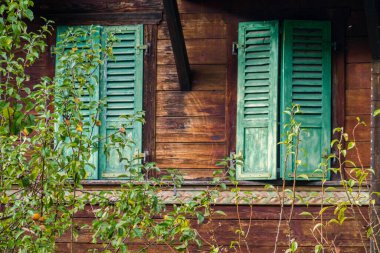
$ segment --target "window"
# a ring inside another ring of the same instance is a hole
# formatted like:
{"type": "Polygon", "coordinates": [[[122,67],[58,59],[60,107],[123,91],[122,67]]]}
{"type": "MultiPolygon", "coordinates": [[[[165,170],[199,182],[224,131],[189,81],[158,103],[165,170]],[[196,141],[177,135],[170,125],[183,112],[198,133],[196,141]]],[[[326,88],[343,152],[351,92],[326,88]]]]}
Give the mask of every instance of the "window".
{"type": "MultiPolygon", "coordinates": [[[[331,38],[330,23],[323,21],[293,21],[287,20],[283,22],[275,21],[243,22],[239,24],[238,47],[238,84],[237,107],[237,152],[242,152],[244,159],[244,166],[237,166],[237,178],[241,180],[269,180],[276,179],[283,174],[283,161],[286,151],[284,147],[279,148],[277,144],[284,132],[284,125],[288,119],[281,113],[293,104],[299,104],[303,113],[296,116],[296,120],[302,124],[303,132],[300,145],[300,159],[303,163],[298,167],[297,175],[306,174],[310,180],[321,180],[322,175],[314,172],[322,160],[323,156],[329,152],[331,124],[331,38]]],[[[293,179],[293,168],[287,168],[286,179],[293,179]]],[[[289,164],[293,164],[290,160],[289,164]]]]}
{"type": "MultiPolygon", "coordinates": [[[[126,26],[97,26],[90,29],[96,29],[92,39],[87,41],[94,41],[95,43],[104,45],[108,35],[112,33],[118,41],[112,45],[113,57],[107,60],[104,65],[99,68],[95,69],[92,76],[96,79],[96,89],[93,96],[89,97],[85,95],[81,98],[84,103],[101,100],[105,101],[106,106],[101,111],[99,117],[101,124],[94,129],[95,133],[101,136],[108,136],[117,131],[122,123],[121,115],[128,115],[138,111],[142,111],[143,97],[143,54],[141,49],[143,49],[143,25],[130,25],[126,26]]],[[[120,176],[126,174],[124,166],[124,162],[120,162],[119,156],[115,150],[111,150],[109,156],[106,156],[104,151],[105,143],[109,138],[101,138],[98,151],[92,155],[90,163],[96,168],[86,168],[88,174],[87,179],[111,179],[116,178],[120,179],[120,176]]],[[[135,147],[125,149],[127,156],[132,158],[133,154],[137,152],[141,152],[142,147],[142,124],[136,123],[130,128],[126,129],[126,134],[130,135],[135,144],[135,147]]],[[[57,30],[57,43],[62,39],[61,35],[71,27],[66,26],[59,26],[57,30]]],[[[92,49],[91,45],[87,45],[79,43],[75,43],[76,51],[92,49]]],[[[89,113],[83,111],[84,120],[90,120],[89,113]]],[[[57,57],[56,71],[59,71],[58,67],[60,59],[57,57]]],[[[81,28],[86,28],[86,26],[81,26],[81,28]]]]}

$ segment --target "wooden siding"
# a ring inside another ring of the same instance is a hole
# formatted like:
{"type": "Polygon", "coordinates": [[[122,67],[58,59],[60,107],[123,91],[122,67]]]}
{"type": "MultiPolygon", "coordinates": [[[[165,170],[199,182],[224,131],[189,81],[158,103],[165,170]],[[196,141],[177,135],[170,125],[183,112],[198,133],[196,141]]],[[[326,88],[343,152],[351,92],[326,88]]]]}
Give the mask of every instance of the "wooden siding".
{"type": "Polygon", "coordinates": [[[163,168],[176,168],[181,169],[187,179],[204,179],[211,176],[216,162],[228,154],[226,145],[225,126],[225,89],[227,74],[227,59],[226,24],[223,18],[223,12],[207,13],[207,11],[187,13],[186,3],[191,5],[191,2],[178,1],[179,8],[193,80],[192,91],[180,91],[179,85],[168,33],[165,21],[160,24],[158,30],[157,95],[156,130],[157,164],[163,168]]]}
{"type": "MultiPolygon", "coordinates": [[[[363,8],[352,10],[348,20],[347,35],[346,41],[347,45],[346,72],[346,90],[345,95],[346,99],[345,118],[345,129],[349,134],[351,140],[353,139],[352,132],[357,122],[356,117],[360,117],[368,126],[359,126],[355,131],[355,137],[360,157],[363,167],[370,167],[370,132],[371,122],[370,118],[371,108],[371,60],[370,49],[367,34],[366,21],[363,8]]],[[[347,158],[353,160],[359,167],[360,163],[358,157],[354,152],[350,152],[347,158]]]]}
{"type": "MultiPolygon", "coordinates": [[[[210,222],[205,221],[203,225],[197,225],[195,219],[191,219],[192,224],[198,229],[203,238],[210,238],[214,235],[218,243],[223,249],[221,252],[236,252],[229,248],[230,242],[238,239],[235,230],[239,229],[239,224],[236,220],[240,219],[242,229],[246,230],[251,222],[251,227],[250,232],[247,238],[247,244],[253,252],[268,253],[273,251],[276,235],[280,210],[280,206],[254,206],[251,213],[249,206],[239,206],[239,217],[236,211],[236,206],[228,205],[224,206],[216,206],[214,210],[221,210],[226,213],[226,216],[218,215],[210,222]]],[[[350,213],[346,214],[351,217],[342,224],[344,225],[330,224],[326,230],[327,238],[335,243],[337,252],[354,253],[366,252],[359,231],[362,231],[362,220],[357,220],[353,219],[350,213]]],[[[293,219],[291,223],[291,227],[294,236],[299,244],[300,252],[314,252],[315,240],[310,232],[315,224],[309,217],[300,215],[301,212],[307,211],[317,215],[319,208],[315,207],[303,208],[305,207],[295,207],[293,219]]],[[[102,249],[103,245],[99,242],[96,244],[92,244],[92,233],[87,229],[79,229],[79,236],[75,241],[73,247],[76,253],[86,252],[90,249],[102,249]]],[[[83,211],[79,212],[74,219],[77,229],[83,225],[90,224],[94,218],[89,206],[83,211]]],[[[71,247],[71,238],[70,233],[65,233],[63,236],[57,239],[57,252],[69,252],[71,247]]],[[[284,221],[280,227],[279,239],[278,243],[279,249],[277,252],[284,252],[287,246],[287,235],[289,229],[284,221]]],[[[170,250],[166,245],[153,245],[149,247],[147,252],[169,252],[170,250]]],[[[209,247],[206,245],[200,248],[193,245],[190,248],[190,252],[209,252],[209,247]]],[[[143,247],[145,241],[140,240],[131,244],[131,249],[137,250],[143,247]]],[[[326,220],[333,217],[332,209],[323,213],[326,220]]],[[[285,207],[284,217],[289,217],[290,207],[285,207]]],[[[243,244],[241,252],[248,252],[243,244]]],[[[368,241],[364,240],[364,245],[368,248],[368,241]]],[[[169,211],[172,208],[168,206],[169,211]]]]}
{"type": "MultiPolygon", "coordinates": [[[[304,4],[300,1],[290,0],[280,4],[270,1],[253,2],[241,0],[233,1],[199,1],[177,0],[193,79],[192,91],[180,91],[172,50],[165,19],[157,26],[157,68],[152,68],[156,73],[156,94],[155,111],[149,114],[154,124],[155,139],[149,139],[155,145],[146,145],[153,155],[161,168],[177,168],[186,173],[186,178],[193,180],[205,180],[216,167],[214,163],[235,150],[236,92],[236,56],[231,54],[231,44],[237,37],[236,23],[242,21],[304,18],[306,14],[315,19],[328,19],[332,10],[348,10],[348,19],[340,24],[347,24],[339,29],[346,29],[345,48],[345,70],[335,70],[346,75],[342,77],[336,76],[345,86],[345,94],[334,94],[333,100],[345,98],[345,108],[339,111],[344,112],[344,128],[350,134],[358,116],[367,123],[368,127],[360,126],[355,133],[364,167],[370,166],[370,63],[371,62],[364,11],[360,0],[340,1],[326,1],[304,4]]],[[[145,0],[127,1],[114,0],[105,2],[97,0],[63,1],[55,1],[39,0],[37,5],[40,11],[47,13],[98,13],[163,11],[163,6],[160,0],[149,1],[145,0]]],[[[47,52],[30,70],[33,80],[37,79],[38,74],[53,74],[53,60],[47,52]]],[[[348,159],[359,160],[350,154],[348,159]]],[[[337,108],[332,108],[335,114],[337,108]]]]}
{"type": "MultiPolygon", "coordinates": [[[[368,167],[370,163],[370,57],[362,0],[307,1],[291,0],[284,1],[214,0],[203,1],[177,0],[179,7],[193,78],[192,92],[181,92],[176,72],[165,20],[150,30],[157,32],[157,57],[147,61],[151,64],[157,63],[157,76],[149,78],[155,86],[148,94],[156,96],[156,100],[149,98],[145,105],[155,100],[156,110],[149,114],[155,125],[148,127],[155,133],[144,139],[144,147],[149,146],[159,165],[164,168],[177,168],[186,174],[186,180],[204,180],[211,177],[217,161],[235,149],[236,91],[236,57],[231,52],[231,43],[237,40],[236,23],[242,19],[246,21],[290,18],[290,16],[302,18],[300,9],[308,10],[316,18],[323,19],[321,10],[329,12],[333,8],[349,9],[349,15],[346,29],[345,64],[345,92],[332,99],[345,98],[344,125],[346,131],[351,132],[358,116],[367,123],[368,127],[360,126],[357,130],[356,138],[364,167],[368,167]]],[[[36,4],[44,13],[68,13],[150,11],[162,10],[161,0],[138,0],[132,1],[110,0],[69,0],[65,1],[41,0],[36,4]]],[[[254,251],[262,253],[273,252],[273,245],[280,212],[279,206],[253,206],[252,229],[248,242],[254,251]]],[[[358,224],[351,219],[342,226],[332,225],[330,233],[332,239],[336,236],[337,252],[364,253],[361,236],[354,227],[358,224]]],[[[213,222],[218,240],[226,247],[234,237],[238,222],[234,206],[225,205],[216,207],[228,215],[217,217],[213,222]]],[[[315,242],[310,233],[314,223],[298,213],[306,211],[304,207],[296,207],[295,216],[292,227],[300,244],[300,252],[314,252],[315,242]]],[[[54,76],[54,59],[48,51],[29,71],[32,81],[37,80],[40,75],[54,76]]],[[[91,233],[87,230],[80,230],[79,237],[73,246],[74,252],[82,253],[94,248],[102,249],[102,243],[91,244],[91,233]]],[[[69,252],[71,248],[70,235],[66,234],[57,240],[57,252],[69,252]]],[[[75,218],[76,224],[88,224],[94,219],[88,207],[86,211],[78,213],[75,218]]],[[[243,228],[249,223],[249,206],[241,206],[240,211],[243,228]]],[[[166,245],[154,245],[147,252],[170,252],[166,245]]],[[[284,231],[280,235],[280,246],[278,252],[284,252],[287,243],[284,231]]],[[[200,231],[203,236],[209,236],[210,225],[200,225],[200,231]]],[[[200,249],[193,247],[189,252],[208,252],[207,246],[200,249]]],[[[54,36],[48,40],[50,45],[55,45],[54,36]]],[[[137,249],[142,245],[135,244],[130,248],[137,249]]],[[[311,211],[318,212],[319,208],[313,207],[311,211]]],[[[358,160],[354,156],[349,155],[349,159],[358,160]]],[[[149,67],[150,71],[155,71],[155,67],[149,67]]],[[[225,252],[234,252],[227,248],[225,252]]],[[[365,238],[365,243],[368,248],[368,242],[365,238]]]]}

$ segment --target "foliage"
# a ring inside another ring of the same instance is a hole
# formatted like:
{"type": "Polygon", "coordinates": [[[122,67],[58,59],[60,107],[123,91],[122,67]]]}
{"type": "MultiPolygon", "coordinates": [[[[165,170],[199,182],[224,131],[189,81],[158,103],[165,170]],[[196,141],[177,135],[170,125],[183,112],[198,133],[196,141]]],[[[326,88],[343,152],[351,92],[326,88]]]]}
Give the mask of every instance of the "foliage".
{"type": "MultiPolygon", "coordinates": [[[[166,245],[171,251],[190,252],[190,247],[203,246],[211,252],[251,252],[249,241],[251,232],[255,229],[252,224],[253,206],[258,197],[250,191],[243,191],[235,177],[235,164],[243,164],[243,158],[240,154],[232,155],[219,162],[220,170],[216,170],[212,183],[193,198],[171,206],[166,205],[159,193],[164,189],[173,191],[173,196],[183,183],[183,176],[177,170],[169,170],[167,175],[149,178],[145,175],[160,171],[154,163],[142,163],[138,155],[132,160],[124,156],[122,151],[133,144],[124,131],[130,124],[143,123],[143,112],[122,116],[124,122],[119,131],[109,136],[99,136],[92,131],[100,124],[99,114],[105,105],[104,101],[85,102],[82,98],[94,94],[97,82],[92,73],[112,56],[112,46],[117,40],[111,35],[105,46],[94,42],[95,27],[70,29],[62,36],[54,53],[59,59],[55,79],[44,77],[36,83],[31,83],[28,71],[46,49],[45,38],[50,35],[51,23],[47,20],[37,32],[28,30],[26,22],[34,19],[31,9],[33,3],[29,0],[6,0],[0,7],[0,87],[0,252],[54,252],[56,237],[71,235],[71,242],[75,241],[80,229],[88,229],[92,234],[92,243],[102,242],[102,252],[143,252],[159,244],[166,245]],[[87,191],[83,184],[89,172],[94,166],[90,161],[93,154],[98,151],[98,142],[106,138],[110,141],[106,150],[116,149],[120,159],[127,161],[126,174],[131,178],[113,190],[87,191]],[[216,204],[219,197],[226,191],[231,192],[238,219],[229,246],[221,245],[216,234],[222,227],[214,218],[225,214],[216,204]],[[92,223],[79,226],[75,214],[83,212],[89,207],[94,217],[92,223]],[[242,204],[250,206],[250,218],[247,227],[240,220],[240,208],[242,204]],[[199,226],[208,226],[207,237],[198,231],[199,226]],[[135,241],[143,242],[138,250],[131,246],[135,241]],[[83,40],[92,47],[78,49],[83,40]]],[[[286,149],[285,168],[293,168],[294,178],[291,183],[282,180],[282,186],[266,185],[265,189],[276,193],[280,206],[280,217],[274,241],[274,253],[279,242],[279,234],[283,224],[288,228],[288,252],[297,252],[303,243],[298,241],[292,228],[295,203],[304,204],[305,210],[302,214],[312,220],[314,225],[310,232],[315,239],[315,252],[339,252],[334,242],[327,232],[333,224],[342,224],[350,218],[367,229],[358,233],[363,234],[363,247],[367,253],[365,239],[377,237],[378,218],[370,220],[360,207],[364,201],[369,203],[368,214],[374,210],[375,203],[372,198],[380,193],[374,192],[367,197],[369,176],[374,173],[372,169],[363,168],[354,136],[357,127],[366,124],[359,119],[350,138],[343,128],[335,129],[331,146],[336,152],[327,156],[316,171],[323,174],[320,191],[321,205],[318,213],[307,212],[308,202],[298,193],[296,181],[299,177],[307,179],[306,175],[297,175],[297,166],[303,162],[298,159],[298,149],[303,131],[295,116],[303,111],[296,105],[285,111],[290,119],[281,143],[286,149]],[[342,199],[331,198],[328,193],[338,189],[326,186],[328,172],[341,175],[340,184],[347,197],[342,199]],[[358,164],[347,159],[349,152],[353,152],[358,159],[358,164]],[[333,210],[333,218],[324,218],[329,210],[333,210]],[[290,213],[286,217],[284,209],[290,206],[290,213]],[[346,164],[353,168],[346,174],[346,164]],[[336,166],[330,167],[333,159],[336,166]],[[294,166],[288,162],[294,161],[294,166]]],[[[379,247],[373,239],[376,252],[380,252],[379,247]]]]}

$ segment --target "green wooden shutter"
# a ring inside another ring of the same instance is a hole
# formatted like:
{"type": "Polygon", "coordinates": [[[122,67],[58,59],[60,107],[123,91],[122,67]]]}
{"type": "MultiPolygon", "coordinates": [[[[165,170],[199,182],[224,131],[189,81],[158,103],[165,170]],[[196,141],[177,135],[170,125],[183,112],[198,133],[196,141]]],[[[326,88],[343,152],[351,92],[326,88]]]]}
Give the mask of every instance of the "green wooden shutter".
{"type": "MultiPolygon", "coordinates": [[[[102,119],[101,133],[102,137],[117,132],[123,121],[119,116],[131,114],[138,111],[142,111],[143,81],[143,51],[141,50],[143,43],[143,25],[133,25],[129,26],[120,26],[104,27],[103,32],[103,43],[111,32],[119,40],[113,46],[113,53],[114,57],[105,63],[103,71],[101,93],[101,97],[105,99],[107,107],[103,110],[101,117],[102,119]]],[[[101,143],[100,156],[100,165],[102,169],[101,178],[119,178],[127,175],[125,165],[125,161],[120,162],[119,156],[115,150],[111,150],[109,156],[106,156],[104,152],[104,143],[101,143]]],[[[131,136],[135,144],[130,148],[126,148],[123,155],[132,160],[133,155],[141,152],[142,144],[142,127],[141,123],[136,123],[130,128],[126,129],[126,133],[131,136]]]]}
{"type": "MultiPolygon", "coordinates": [[[[60,43],[63,39],[61,35],[68,31],[70,29],[83,29],[89,31],[91,30],[91,35],[82,37],[77,40],[79,41],[74,41],[66,46],[64,50],[70,50],[75,47],[78,53],[85,50],[93,49],[95,45],[100,45],[100,27],[88,26],[76,26],[72,27],[66,26],[57,26],[57,43],[60,43]]],[[[95,86],[95,90],[92,96],[89,96],[89,92],[84,89],[82,95],[80,99],[84,102],[84,105],[87,105],[91,102],[99,100],[99,67],[93,71],[92,77],[90,80],[93,84],[95,86]]],[[[93,166],[86,166],[87,175],[87,179],[98,179],[98,153],[95,149],[89,161],[93,166]]],[[[84,117],[83,133],[89,136],[91,133],[89,126],[94,124],[90,117],[96,115],[96,110],[82,109],[81,113],[84,117]]],[[[66,68],[68,66],[61,66],[59,63],[61,58],[57,57],[56,60],[56,71],[62,70],[62,68],[66,68]]],[[[92,132],[92,136],[95,136],[99,134],[99,130],[97,126],[95,126],[92,132]]],[[[66,151],[69,153],[71,151],[66,151]]]]}
{"type": "MultiPolygon", "coordinates": [[[[301,135],[301,141],[299,149],[299,159],[301,163],[297,170],[297,175],[306,174],[310,180],[316,180],[321,179],[322,175],[320,172],[315,172],[321,162],[324,155],[329,153],[329,149],[331,126],[331,38],[330,23],[321,21],[284,21],[283,45],[281,111],[283,111],[293,103],[300,105],[302,114],[296,116],[296,120],[302,124],[301,126],[304,131],[301,135]]],[[[285,175],[286,179],[292,179],[294,176],[294,158],[290,158],[285,175]]],[[[283,127],[288,119],[287,116],[281,115],[282,134],[284,131],[283,127]]],[[[281,161],[285,161],[286,147],[281,147],[281,161]]],[[[281,163],[281,175],[283,175],[285,165],[281,163]]]]}
{"type": "Polygon", "coordinates": [[[248,22],[239,24],[238,69],[237,126],[237,153],[242,153],[244,160],[244,166],[237,166],[237,179],[244,180],[249,179],[264,180],[276,178],[277,134],[277,114],[278,108],[277,103],[278,81],[278,21],[262,21],[260,22],[248,22]]]}

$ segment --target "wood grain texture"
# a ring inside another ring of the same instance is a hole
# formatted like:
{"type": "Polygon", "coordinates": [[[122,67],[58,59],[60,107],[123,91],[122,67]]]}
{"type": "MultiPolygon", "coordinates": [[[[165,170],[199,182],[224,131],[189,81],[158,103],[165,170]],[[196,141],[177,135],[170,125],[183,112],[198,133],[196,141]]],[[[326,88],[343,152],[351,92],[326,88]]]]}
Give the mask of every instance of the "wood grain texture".
{"type": "Polygon", "coordinates": [[[215,164],[226,155],[225,152],[225,145],[222,143],[156,143],[156,160],[158,167],[163,168],[176,168],[180,169],[183,168],[194,169],[217,168],[215,164]]]}
{"type": "Polygon", "coordinates": [[[105,1],[99,0],[67,0],[63,1],[55,0],[37,0],[35,4],[38,12],[47,13],[75,13],[98,12],[124,12],[140,10],[163,10],[162,1],[158,0],[137,0],[131,1],[109,0],[105,1]]]}
{"type": "Polygon", "coordinates": [[[158,24],[162,19],[162,11],[136,11],[134,12],[112,12],[98,13],[94,12],[88,13],[65,13],[51,14],[47,14],[47,18],[54,21],[58,25],[91,25],[95,24],[108,25],[115,25],[138,24],[158,24]]]}
{"type": "Polygon", "coordinates": [[[202,142],[225,142],[225,136],[224,117],[217,117],[157,117],[156,129],[157,135],[156,142],[191,142],[195,143],[202,142]]]}
{"type": "MultiPolygon", "coordinates": [[[[181,20],[184,36],[186,40],[191,39],[202,39],[200,38],[209,39],[214,38],[214,39],[226,37],[226,25],[223,18],[223,14],[217,13],[205,14],[207,13],[196,13],[192,14],[181,14],[181,20]]],[[[159,27],[159,31],[158,36],[159,39],[169,39],[169,34],[166,22],[162,22],[159,27]]]]}
{"type": "Polygon", "coordinates": [[[156,115],[155,117],[156,109],[156,95],[157,73],[157,67],[156,63],[157,59],[157,25],[146,25],[144,28],[144,43],[147,44],[149,43],[151,47],[149,53],[144,55],[144,69],[143,94],[144,92],[143,101],[143,108],[145,112],[145,123],[143,126],[143,152],[148,151],[147,157],[146,161],[153,162],[155,159],[155,142],[156,134],[155,123],[156,115]]]}
{"type": "MultiPolygon", "coordinates": [[[[226,55],[226,39],[193,39],[186,41],[186,46],[188,54],[190,64],[225,64],[227,60],[226,55]]],[[[170,40],[158,40],[158,64],[175,64],[174,58],[171,45],[170,40]]]]}
{"type": "MultiPolygon", "coordinates": [[[[357,141],[370,141],[371,130],[370,125],[371,127],[371,119],[370,115],[361,115],[360,118],[363,121],[368,125],[366,126],[362,125],[358,125],[355,131],[355,137],[357,141]]],[[[345,119],[345,130],[349,135],[349,139],[352,140],[353,138],[353,132],[352,132],[358,121],[357,122],[356,116],[346,116],[345,119]]]]}
{"type": "Polygon", "coordinates": [[[369,89],[359,89],[355,90],[347,90],[346,93],[346,115],[349,116],[359,116],[364,114],[370,114],[371,110],[371,105],[370,101],[371,97],[371,90],[369,89]]]}
{"type": "Polygon", "coordinates": [[[347,64],[347,72],[346,77],[347,83],[347,89],[370,89],[371,87],[371,64],[369,63],[356,63],[352,64],[347,64]]]}
{"type": "Polygon", "coordinates": [[[224,116],[224,92],[220,91],[202,91],[180,92],[175,91],[167,92],[157,91],[157,116],[169,116],[173,117],[188,116],[224,116]]]}
{"type": "MultiPolygon", "coordinates": [[[[192,90],[225,90],[226,74],[226,69],[225,65],[191,65],[192,79],[192,90]]],[[[158,65],[157,70],[157,90],[180,90],[177,73],[174,65],[158,65]]]]}
{"type": "MultiPolygon", "coordinates": [[[[194,227],[198,229],[199,233],[208,237],[212,235],[210,231],[214,230],[215,232],[216,240],[222,245],[229,245],[230,242],[237,239],[235,231],[239,228],[239,224],[234,220],[220,220],[216,219],[212,222],[207,224],[196,225],[196,220],[192,220],[191,222],[194,227]]],[[[252,220],[250,233],[247,238],[247,244],[252,247],[255,246],[273,246],[275,241],[278,222],[275,220],[252,220]]],[[[354,222],[346,222],[341,225],[334,224],[327,227],[326,229],[327,237],[331,240],[335,238],[336,239],[335,244],[338,246],[362,246],[360,235],[361,228],[356,229],[357,227],[354,222]]],[[[290,224],[297,242],[304,246],[314,246],[315,240],[310,232],[314,224],[312,220],[305,220],[301,222],[294,220],[290,224]]],[[[92,223],[92,218],[76,218],[74,221],[79,231],[79,235],[75,241],[79,243],[91,243],[92,237],[92,233],[89,229],[85,228],[80,229],[83,225],[92,223]]],[[[287,241],[286,236],[289,231],[287,225],[283,223],[280,227],[278,246],[287,246],[287,241]]],[[[63,235],[63,236],[57,239],[58,242],[70,242],[71,238],[68,232],[63,235]]],[[[241,223],[242,229],[247,230],[250,223],[249,220],[242,220],[241,223]]],[[[144,241],[138,239],[134,242],[142,244],[144,241]]]]}
{"type": "Polygon", "coordinates": [[[347,63],[367,63],[371,62],[371,52],[369,46],[368,38],[364,37],[359,37],[355,38],[351,38],[347,39],[347,60],[346,58],[347,63]]]}
{"type": "MultiPolygon", "coordinates": [[[[360,168],[360,167],[369,168],[371,163],[371,144],[368,140],[367,142],[356,142],[357,151],[355,148],[348,151],[347,154],[347,160],[350,160],[354,162],[356,166],[360,168]]],[[[347,167],[354,167],[351,165],[347,164],[347,167]]]]}
{"type": "MultiPolygon", "coordinates": [[[[226,113],[226,128],[227,144],[227,148],[228,152],[236,152],[236,131],[237,109],[237,55],[233,55],[232,50],[227,50],[227,56],[228,60],[227,67],[227,72],[226,95],[226,103],[225,107],[226,113]]],[[[233,42],[237,42],[238,38],[238,18],[232,15],[227,17],[228,22],[227,29],[227,44],[231,46],[233,42]]]]}
{"type": "MultiPolygon", "coordinates": [[[[87,253],[91,250],[96,249],[100,250],[104,249],[103,244],[95,244],[75,243],[73,247],[75,253],[87,253]]],[[[352,253],[366,253],[367,251],[363,247],[357,246],[352,246],[348,247],[342,246],[337,246],[336,248],[337,252],[352,253]]],[[[144,252],[151,253],[155,253],[170,252],[171,250],[168,246],[162,245],[153,245],[147,248],[144,252]]],[[[56,251],[58,253],[68,253],[71,249],[70,243],[58,243],[56,251]]],[[[266,253],[273,253],[274,247],[266,246],[254,246],[255,252],[266,253]]],[[[189,248],[189,252],[193,253],[200,252],[210,252],[210,248],[207,246],[203,246],[199,248],[195,246],[191,245],[189,248]]],[[[311,246],[307,247],[298,246],[297,253],[307,253],[314,252],[314,247],[311,246]]],[[[142,245],[129,245],[129,249],[133,252],[137,252],[145,247],[142,245]]],[[[225,252],[230,252],[227,250],[231,250],[228,245],[219,245],[223,247],[219,250],[225,250],[225,252]]],[[[282,246],[278,247],[278,252],[284,252],[289,248],[282,246]]],[[[248,252],[246,248],[243,247],[239,252],[244,253],[251,253],[252,251],[248,252]]]]}

